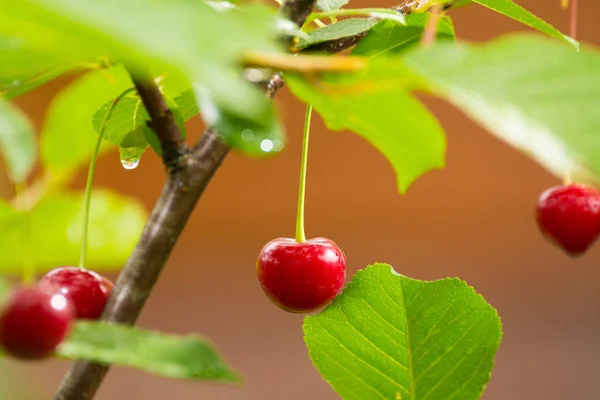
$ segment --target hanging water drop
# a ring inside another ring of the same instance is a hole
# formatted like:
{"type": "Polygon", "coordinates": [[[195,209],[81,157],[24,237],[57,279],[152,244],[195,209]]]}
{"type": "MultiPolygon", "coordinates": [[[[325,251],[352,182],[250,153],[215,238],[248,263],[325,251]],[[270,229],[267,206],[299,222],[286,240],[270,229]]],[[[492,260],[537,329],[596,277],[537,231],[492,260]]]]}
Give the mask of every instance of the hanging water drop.
{"type": "Polygon", "coordinates": [[[124,169],[130,170],[134,169],[139,165],[140,159],[130,158],[126,158],[128,159],[121,159],[121,163],[124,169]]]}
{"type": "Polygon", "coordinates": [[[141,157],[145,149],[140,147],[129,147],[131,148],[124,147],[120,147],[120,160],[123,167],[128,170],[135,169],[139,165],[141,157]]]}

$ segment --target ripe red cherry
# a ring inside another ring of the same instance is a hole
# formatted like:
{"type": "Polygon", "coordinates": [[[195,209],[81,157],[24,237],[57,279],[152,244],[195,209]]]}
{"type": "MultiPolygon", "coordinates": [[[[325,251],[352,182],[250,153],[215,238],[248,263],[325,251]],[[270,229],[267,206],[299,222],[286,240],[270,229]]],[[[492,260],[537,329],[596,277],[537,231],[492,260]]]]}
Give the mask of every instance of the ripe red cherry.
{"type": "Polygon", "coordinates": [[[59,293],[68,297],[72,302],[76,310],[76,317],[79,319],[89,319],[93,320],[99,318],[103,310],[112,290],[112,283],[95,272],[75,267],[61,267],[51,271],[41,279],[38,285],[41,291],[52,294],[59,293]]]}
{"type": "Polygon", "coordinates": [[[342,288],[346,275],[346,257],[340,248],[331,240],[324,238],[315,238],[300,242],[287,238],[280,238],[270,241],[262,250],[257,261],[257,272],[262,288],[271,301],[284,310],[297,313],[306,313],[320,308],[331,302],[342,288]]]}
{"type": "Polygon", "coordinates": [[[73,307],[64,295],[43,293],[36,288],[22,288],[14,292],[4,308],[0,317],[0,343],[6,352],[15,357],[28,360],[36,360],[50,356],[68,333],[73,316],[73,307]]]}
{"type": "Polygon", "coordinates": [[[537,223],[545,237],[559,246],[572,256],[582,255],[594,242],[600,233],[600,192],[589,186],[578,184],[570,184],[553,187],[547,190],[540,196],[537,207],[537,223]]]}

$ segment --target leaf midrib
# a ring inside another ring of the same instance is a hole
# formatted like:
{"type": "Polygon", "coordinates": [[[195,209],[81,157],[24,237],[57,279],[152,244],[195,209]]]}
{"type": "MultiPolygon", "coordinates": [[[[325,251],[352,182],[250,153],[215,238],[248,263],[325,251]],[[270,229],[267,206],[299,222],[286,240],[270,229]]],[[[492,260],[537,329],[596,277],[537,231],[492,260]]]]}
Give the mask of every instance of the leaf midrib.
{"type": "Polygon", "coordinates": [[[407,360],[409,376],[410,388],[409,397],[410,395],[410,400],[415,400],[415,384],[413,374],[413,370],[412,351],[410,347],[410,336],[407,311],[406,306],[407,302],[406,301],[402,280],[400,280],[400,284],[399,286],[401,291],[402,297],[404,317],[406,322],[406,329],[405,336],[406,342],[407,360]]]}

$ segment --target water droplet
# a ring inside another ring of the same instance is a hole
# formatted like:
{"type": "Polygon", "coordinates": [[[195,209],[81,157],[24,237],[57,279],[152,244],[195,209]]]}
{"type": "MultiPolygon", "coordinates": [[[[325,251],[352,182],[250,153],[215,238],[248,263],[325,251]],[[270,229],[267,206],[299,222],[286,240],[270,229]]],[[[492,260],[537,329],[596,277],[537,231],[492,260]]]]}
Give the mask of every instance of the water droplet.
{"type": "Polygon", "coordinates": [[[273,150],[274,146],[273,141],[272,141],[268,139],[264,139],[260,144],[260,146],[261,150],[265,152],[269,152],[273,150]]]}
{"type": "Polygon", "coordinates": [[[128,170],[135,169],[139,165],[141,156],[143,155],[145,148],[137,147],[120,147],[120,157],[121,163],[124,168],[128,170]]]}
{"type": "Polygon", "coordinates": [[[139,164],[140,160],[138,159],[134,159],[128,158],[130,159],[121,159],[121,163],[123,167],[124,168],[128,170],[135,169],[139,164]]]}

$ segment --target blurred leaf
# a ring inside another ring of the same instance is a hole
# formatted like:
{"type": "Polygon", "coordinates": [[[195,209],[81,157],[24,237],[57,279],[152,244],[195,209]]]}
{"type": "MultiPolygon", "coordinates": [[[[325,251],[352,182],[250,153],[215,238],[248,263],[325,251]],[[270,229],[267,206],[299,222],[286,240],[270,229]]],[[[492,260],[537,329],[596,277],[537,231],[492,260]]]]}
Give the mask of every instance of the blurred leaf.
{"type": "Polygon", "coordinates": [[[353,280],[328,308],[314,316],[305,317],[304,325],[305,339],[311,359],[323,377],[343,399],[462,400],[474,400],[479,399],[490,377],[496,352],[502,336],[501,324],[496,310],[464,282],[458,279],[446,279],[429,282],[415,280],[397,274],[389,265],[375,264],[356,274],[353,280]]]}
{"type": "Polygon", "coordinates": [[[277,39],[275,10],[261,5],[238,7],[227,12],[221,12],[199,0],[174,0],[166,2],[155,2],[149,8],[147,0],[106,0],[102,1],[90,0],[21,0],[17,2],[7,2],[3,8],[3,23],[0,27],[0,37],[12,37],[29,42],[42,54],[53,54],[59,60],[88,59],[103,56],[121,61],[134,71],[141,66],[155,70],[165,68],[180,71],[192,82],[199,82],[214,92],[213,101],[221,107],[241,117],[251,119],[269,107],[267,100],[258,89],[240,78],[240,55],[248,51],[283,52],[283,47],[277,39]]]}
{"type": "Polygon", "coordinates": [[[575,48],[579,48],[579,42],[569,36],[563,34],[551,25],[536,16],[511,0],[474,0],[472,1],[520,22],[544,33],[567,42],[574,46],[575,48]]]}
{"type": "Polygon", "coordinates": [[[325,42],[355,35],[367,31],[378,22],[376,19],[357,18],[343,20],[312,31],[308,33],[306,38],[301,38],[297,46],[298,49],[302,49],[313,45],[325,42]]]}
{"type": "MultiPolygon", "coordinates": [[[[361,56],[369,56],[373,57],[386,52],[399,53],[419,43],[428,21],[428,16],[424,14],[411,14],[406,17],[406,26],[387,20],[382,21],[370,29],[366,36],[361,40],[351,53],[352,55],[361,56]]],[[[437,40],[444,40],[448,39],[453,40],[455,37],[452,21],[449,16],[443,16],[439,21],[437,31],[437,40]]]]}
{"type": "Polygon", "coordinates": [[[449,101],[502,140],[523,151],[560,178],[570,175],[575,178],[600,180],[600,114],[598,107],[600,103],[600,50],[586,46],[579,52],[552,39],[522,34],[501,38],[481,45],[457,44],[439,44],[430,49],[417,49],[405,56],[405,64],[428,81],[430,90],[449,101]]]}
{"type": "MultiPolygon", "coordinates": [[[[399,192],[404,193],[414,180],[427,171],[443,167],[446,147],[446,140],[443,130],[433,115],[415,98],[391,85],[382,86],[377,90],[366,91],[356,90],[337,90],[334,80],[312,85],[302,78],[292,75],[286,75],[286,84],[295,95],[307,103],[312,103],[316,111],[321,115],[329,129],[337,131],[347,129],[363,137],[383,154],[395,170],[399,192]]],[[[372,74],[384,78],[393,73],[402,75],[395,67],[387,72],[373,70],[372,74]]],[[[363,76],[357,79],[356,86],[369,85],[373,83],[363,76]]]]}
{"type": "Polygon", "coordinates": [[[317,0],[317,8],[325,12],[333,11],[337,10],[341,8],[345,5],[348,4],[349,0],[317,0]]]}
{"type": "Polygon", "coordinates": [[[228,145],[244,154],[257,157],[275,154],[281,151],[285,145],[285,138],[283,129],[273,105],[259,115],[255,116],[254,120],[248,120],[231,113],[227,110],[221,108],[213,101],[212,94],[207,88],[196,85],[195,90],[201,112],[205,125],[215,129],[228,145]]]}
{"type": "MultiPolygon", "coordinates": [[[[18,273],[21,268],[23,254],[28,251],[38,273],[44,272],[62,265],[76,265],[79,259],[83,218],[83,193],[59,193],[49,195],[43,199],[27,214],[19,214],[19,218],[12,218],[9,223],[4,223],[0,232],[0,241],[8,251],[0,252],[0,273],[18,273]],[[24,229],[28,229],[30,240],[24,243],[24,229]]],[[[87,258],[89,267],[100,270],[119,270],[130,255],[138,240],[146,220],[146,212],[143,206],[135,199],[122,196],[106,190],[95,189],[92,196],[89,229],[88,254],[87,258]]]]}
{"type": "Polygon", "coordinates": [[[196,335],[178,336],[138,329],[132,327],[101,322],[82,322],[76,323],[69,337],[57,348],[57,354],[64,358],[79,360],[87,360],[104,364],[112,364],[136,368],[151,373],[171,378],[218,381],[233,383],[239,383],[241,379],[235,372],[231,370],[219,356],[213,346],[205,339],[196,335]]]}
{"type": "MultiPolygon", "coordinates": [[[[62,59],[53,52],[41,52],[34,42],[47,38],[36,38],[33,42],[17,35],[2,35],[4,25],[0,29],[0,58],[2,62],[0,66],[0,95],[7,99],[12,99],[35,88],[68,71],[81,68],[84,64],[72,62],[72,59],[62,59]]],[[[3,18],[3,24],[10,24],[9,18],[3,18]]],[[[26,29],[26,25],[21,29],[26,29]]]]}
{"type": "Polygon", "coordinates": [[[4,100],[0,96],[0,153],[6,162],[9,178],[15,182],[21,182],[25,180],[33,168],[36,160],[37,152],[36,140],[33,126],[25,115],[19,110],[4,100]]]}
{"type": "Polygon", "coordinates": [[[97,138],[97,134],[93,126],[93,118],[97,110],[108,101],[116,97],[126,89],[133,85],[126,70],[121,66],[116,66],[108,69],[91,72],[83,76],[62,90],[53,100],[49,108],[42,132],[41,141],[41,151],[42,159],[46,167],[51,170],[70,170],[80,166],[91,158],[97,138]]]}

